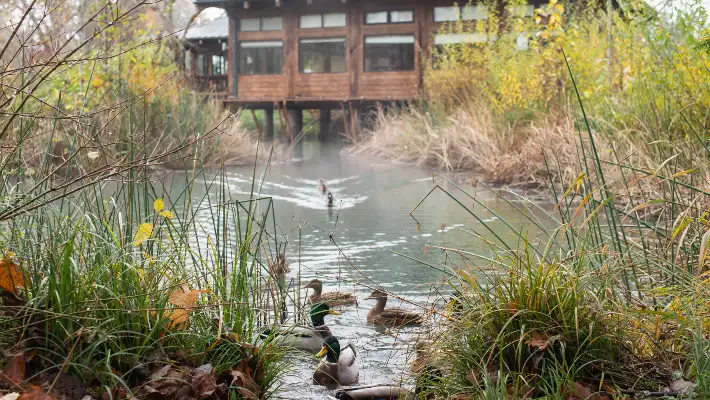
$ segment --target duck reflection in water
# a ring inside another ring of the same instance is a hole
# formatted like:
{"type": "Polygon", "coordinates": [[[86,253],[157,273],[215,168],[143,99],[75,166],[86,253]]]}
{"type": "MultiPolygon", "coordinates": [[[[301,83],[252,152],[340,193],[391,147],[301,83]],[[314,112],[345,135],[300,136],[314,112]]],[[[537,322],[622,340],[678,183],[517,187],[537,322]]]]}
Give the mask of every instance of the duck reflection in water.
{"type": "Polygon", "coordinates": [[[328,190],[327,197],[327,205],[330,209],[331,208],[334,206],[334,198],[331,192],[329,191],[328,190]]]}

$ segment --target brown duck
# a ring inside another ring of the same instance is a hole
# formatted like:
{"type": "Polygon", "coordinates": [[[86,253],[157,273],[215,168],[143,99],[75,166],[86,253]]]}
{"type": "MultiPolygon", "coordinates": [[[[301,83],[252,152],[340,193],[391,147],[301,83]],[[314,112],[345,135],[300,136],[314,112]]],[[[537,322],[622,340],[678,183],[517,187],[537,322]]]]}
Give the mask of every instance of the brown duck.
{"type": "Polygon", "coordinates": [[[324,180],[323,179],[319,179],[319,188],[323,194],[327,194],[325,193],[329,190],[328,189],[326,185],[324,180]]]}
{"type": "Polygon", "coordinates": [[[422,315],[413,311],[400,308],[385,308],[387,302],[388,294],[382,291],[376,290],[366,299],[374,299],[378,301],[373,308],[369,311],[367,318],[368,324],[380,325],[387,327],[398,327],[416,325],[420,325],[423,321],[422,315]]]}
{"type": "Polygon", "coordinates": [[[309,299],[314,304],[321,302],[325,302],[329,307],[333,307],[349,305],[353,305],[357,303],[357,299],[352,293],[344,292],[336,292],[322,293],[323,285],[321,281],[317,279],[313,279],[310,283],[303,287],[306,289],[313,289],[313,295],[312,293],[309,299]]]}

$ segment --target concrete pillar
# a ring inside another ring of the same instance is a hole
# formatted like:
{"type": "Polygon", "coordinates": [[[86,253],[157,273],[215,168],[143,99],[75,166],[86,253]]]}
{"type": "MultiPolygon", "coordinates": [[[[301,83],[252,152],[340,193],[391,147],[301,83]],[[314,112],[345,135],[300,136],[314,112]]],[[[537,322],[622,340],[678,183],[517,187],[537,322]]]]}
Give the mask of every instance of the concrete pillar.
{"type": "Polygon", "coordinates": [[[291,135],[294,136],[290,139],[294,140],[297,138],[303,129],[303,110],[299,108],[290,108],[287,110],[288,116],[288,123],[291,135]]]}
{"type": "Polygon", "coordinates": [[[274,136],[274,120],[273,116],[274,112],[273,107],[268,107],[264,109],[263,137],[263,141],[269,141],[273,140],[274,136]]]}
{"type": "Polygon", "coordinates": [[[324,108],[319,110],[320,120],[319,141],[324,142],[328,141],[330,137],[330,133],[331,113],[330,109],[324,108]]]}

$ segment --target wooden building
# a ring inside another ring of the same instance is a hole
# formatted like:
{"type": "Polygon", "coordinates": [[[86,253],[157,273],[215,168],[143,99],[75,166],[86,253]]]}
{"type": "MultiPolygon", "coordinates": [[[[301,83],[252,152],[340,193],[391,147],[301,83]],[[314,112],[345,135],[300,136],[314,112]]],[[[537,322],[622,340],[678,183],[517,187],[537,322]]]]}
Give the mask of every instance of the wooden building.
{"type": "MultiPolygon", "coordinates": [[[[286,110],[289,129],[298,133],[302,128],[302,109],[319,109],[322,135],[326,135],[330,109],[341,109],[348,115],[355,116],[361,107],[380,102],[411,101],[422,97],[422,61],[430,52],[431,46],[448,43],[469,43],[489,40],[485,34],[439,34],[442,24],[460,19],[470,21],[488,19],[488,11],[484,5],[455,6],[452,0],[194,0],[199,7],[222,7],[229,17],[228,36],[228,79],[225,102],[242,106],[267,110],[264,132],[267,137],[272,136],[273,109],[286,110]]],[[[521,6],[520,13],[533,15],[534,6],[521,6]]]]}
{"type": "Polygon", "coordinates": [[[229,19],[226,15],[215,20],[192,26],[185,32],[185,67],[186,77],[195,91],[213,93],[220,97],[226,97],[228,92],[228,74],[229,68],[228,45],[229,19]]]}

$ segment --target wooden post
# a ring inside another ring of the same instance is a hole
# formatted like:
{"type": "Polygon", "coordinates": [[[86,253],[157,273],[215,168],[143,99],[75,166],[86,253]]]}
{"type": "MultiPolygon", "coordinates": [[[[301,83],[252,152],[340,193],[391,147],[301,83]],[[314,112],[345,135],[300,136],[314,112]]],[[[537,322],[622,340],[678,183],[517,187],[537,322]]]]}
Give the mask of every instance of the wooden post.
{"type": "Polygon", "coordinates": [[[329,140],[330,132],[331,114],[330,109],[324,108],[319,111],[320,116],[319,119],[320,124],[319,137],[319,142],[325,142],[329,140]]]}
{"type": "Polygon", "coordinates": [[[283,141],[285,137],[286,131],[285,133],[285,129],[288,129],[287,125],[284,120],[283,115],[283,110],[280,104],[276,107],[278,108],[278,113],[280,125],[279,132],[280,140],[283,141]]]}
{"type": "Polygon", "coordinates": [[[274,136],[274,126],[273,111],[274,111],[272,107],[264,107],[264,119],[263,134],[263,138],[265,141],[269,141],[273,140],[274,136]]]}
{"type": "Polygon", "coordinates": [[[352,139],[350,129],[350,116],[346,108],[345,107],[345,103],[341,103],[341,109],[343,116],[344,133],[346,138],[351,139],[352,139]]]}
{"type": "Polygon", "coordinates": [[[289,129],[292,133],[291,138],[291,143],[297,137],[299,136],[303,129],[303,110],[299,108],[287,108],[288,115],[288,119],[289,129]]]}
{"type": "Polygon", "coordinates": [[[260,123],[259,122],[254,110],[255,109],[250,109],[251,114],[253,119],[254,124],[259,133],[260,137],[263,133],[263,131],[260,123]]]}

